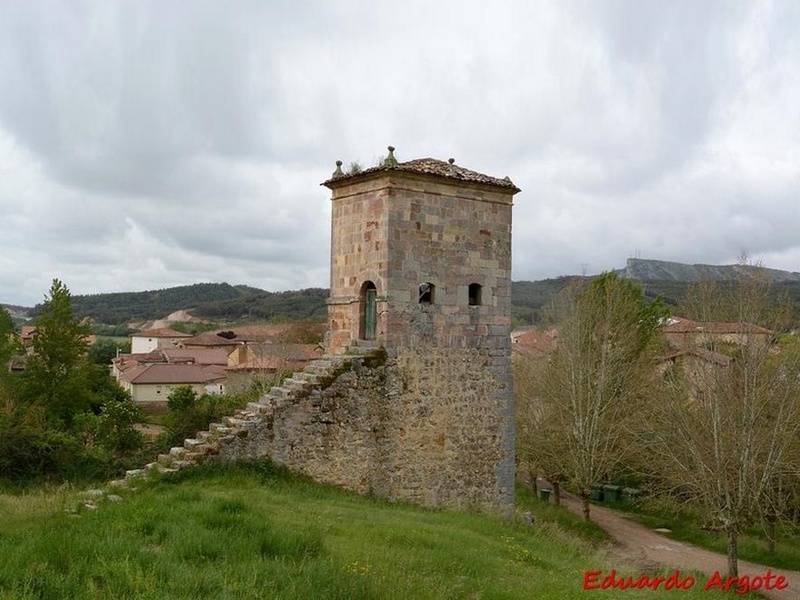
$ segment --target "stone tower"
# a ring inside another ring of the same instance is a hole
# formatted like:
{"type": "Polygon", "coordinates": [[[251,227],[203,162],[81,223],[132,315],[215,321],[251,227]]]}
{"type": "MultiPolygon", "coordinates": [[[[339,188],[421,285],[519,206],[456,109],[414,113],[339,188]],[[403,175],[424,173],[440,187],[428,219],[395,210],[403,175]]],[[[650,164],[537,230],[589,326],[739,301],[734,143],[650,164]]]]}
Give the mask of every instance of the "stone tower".
{"type": "Polygon", "coordinates": [[[512,198],[520,190],[508,179],[487,176],[456,165],[452,158],[448,162],[427,158],[398,163],[391,146],[384,164],[349,175],[341,172],[341,161],[330,179],[324,183],[332,192],[331,284],[327,349],[330,354],[344,354],[354,347],[383,347],[387,355],[384,431],[380,432],[381,462],[386,473],[373,488],[378,494],[433,505],[483,505],[506,506],[513,504],[514,440],[510,337],[511,246],[512,198]]]}
{"type": "Polygon", "coordinates": [[[390,146],[388,159],[381,166],[346,175],[339,168],[325,184],[332,192],[332,257],[329,311],[328,353],[242,409],[159,458],[159,465],[179,468],[192,462],[264,458],[322,481],[382,497],[432,506],[501,509],[514,507],[514,433],[510,346],[511,198],[519,191],[510,180],[486,176],[447,162],[427,158],[398,163],[390,146]]]}

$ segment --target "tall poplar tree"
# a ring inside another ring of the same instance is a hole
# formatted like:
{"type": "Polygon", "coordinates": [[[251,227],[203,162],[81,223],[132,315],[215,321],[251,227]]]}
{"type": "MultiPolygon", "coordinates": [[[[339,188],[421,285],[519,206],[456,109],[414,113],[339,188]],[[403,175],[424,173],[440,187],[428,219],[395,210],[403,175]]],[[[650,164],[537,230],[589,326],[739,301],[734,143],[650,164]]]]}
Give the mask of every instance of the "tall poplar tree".
{"type": "Polygon", "coordinates": [[[590,518],[589,500],[591,488],[617,469],[630,454],[634,432],[640,427],[656,372],[656,359],[661,340],[660,330],[666,314],[661,301],[647,302],[638,284],[606,272],[587,285],[570,287],[560,297],[557,304],[558,341],[556,349],[543,367],[526,398],[520,398],[529,405],[521,408],[533,416],[527,453],[535,463],[537,454],[545,457],[547,468],[562,475],[577,489],[582,500],[585,520],[590,518]]]}
{"type": "Polygon", "coordinates": [[[763,270],[746,266],[737,282],[702,282],[691,288],[686,308],[703,332],[707,323],[726,323],[729,335],[703,335],[703,350],[726,359],[688,373],[679,371],[667,374],[664,399],[654,405],[653,420],[656,430],[649,449],[662,457],[661,475],[665,483],[681,490],[682,495],[703,509],[708,518],[723,528],[727,536],[728,569],[731,576],[738,573],[738,535],[743,528],[761,519],[768,522],[781,513],[782,495],[781,482],[797,476],[799,459],[797,441],[800,436],[800,349],[792,335],[782,336],[790,322],[790,303],[780,299],[763,270]]]}
{"type": "Polygon", "coordinates": [[[76,318],[73,312],[69,289],[60,281],[54,278],[41,312],[35,322],[36,330],[22,378],[21,392],[24,400],[44,407],[49,421],[56,426],[69,428],[78,414],[89,409],[91,405],[91,392],[88,385],[89,367],[86,355],[88,346],[87,338],[91,332],[89,326],[76,318]]]}

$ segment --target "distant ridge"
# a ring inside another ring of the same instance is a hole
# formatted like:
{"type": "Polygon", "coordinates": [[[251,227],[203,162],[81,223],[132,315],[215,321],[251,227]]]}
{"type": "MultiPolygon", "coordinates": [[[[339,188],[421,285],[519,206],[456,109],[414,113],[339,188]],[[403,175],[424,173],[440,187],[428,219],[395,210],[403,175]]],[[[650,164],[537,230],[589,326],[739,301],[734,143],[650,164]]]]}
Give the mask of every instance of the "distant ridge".
{"type": "MultiPolygon", "coordinates": [[[[628,258],[625,268],[616,271],[623,277],[639,281],[656,281],[695,282],[703,280],[713,280],[722,281],[734,279],[741,274],[755,271],[758,267],[743,265],[721,265],[687,264],[666,261],[634,258],[628,258]]],[[[789,283],[800,282],[800,273],[785,271],[763,267],[762,271],[775,283],[789,283]]]]}
{"type": "MultiPolygon", "coordinates": [[[[192,318],[213,322],[233,322],[310,320],[326,322],[328,289],[318,288],[279,292],[271,292],[247,286],[222,283],[205,283],[143,292],[126,292],[73,296],[73,308],[77,316],[90,316],[95,324],[124,325],[136,328],[143,323],[161,319],[178,311],[186,311],[192,318]]],[[[661,296],[669,306],[678,308],[690,283],[708,279],[731,280],[738,274],[756,268],[739,265],[722,265],[688,264],[650,259],[628,258],[625,268],[615,271],[621,276],[642,283],[646,297],[661,296]]],[[[512,322],[516,325],[529,325],[545,321],[548,304],[577,276],[564,276],[556,278],[534,281],[513,281],[511,299],[512,322]]],[[[800,273],[763,268],[777,286],[790,295],[796,310],[800,315],[800,273]]],[[[38,313],[42,306],[30,308],[7,305],[17,326],[38,313]]]]}

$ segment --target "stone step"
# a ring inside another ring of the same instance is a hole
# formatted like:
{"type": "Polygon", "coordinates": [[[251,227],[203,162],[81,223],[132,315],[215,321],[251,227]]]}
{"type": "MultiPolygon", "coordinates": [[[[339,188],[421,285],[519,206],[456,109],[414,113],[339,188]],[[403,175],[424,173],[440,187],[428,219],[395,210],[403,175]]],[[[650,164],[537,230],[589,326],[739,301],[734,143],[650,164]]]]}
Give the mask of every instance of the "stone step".
{"type": "Polygon", "coordinates": [[[185,447],[172,447],[169,452],[169,455],[175,458],[180,458],[184,456],[188,451],[185,447]]]}
{"type": "Polygon", "coordinates": [[[309,389],[314,386],[314,383],[301,379],[296,379],[293,377],[287,379],[282,382],[282,387],[286,388],[290,390],[305,391],[309,389]]]}
{"type": "Polygon", "coordinates": [[[281,400],[285,400],[293,396],[293,390],[281,386],[273,389],[270,393],[272,395],[279,401],[281,400]]]}
{"type": "Polygon", "coordinates": [[[304,379],[297,379],[291,378],[283,381],[283,387],[295,393],[300,393],[302,394],[309,391],[317,385],[316,382],[307,381],[304,379]]]}
{"type": "Polygon", "coordinates": [[[331,361],[324,359],[319,359],[309,363],[305,368],[303,372],[322,375],[328,375],[333,368],[333,364],[331,361]]]}
{"type": "Polygon", "coordinates": [[[259,397],[258,402],[266,406],[270,406],[274,404],[274,402],[279,398],[271,392],[269,392],[259,397]]]}
{"type": "MultiPolygon", "coordinates": [[[[171,467],[172,461],[170,461],[167,465],[157,462],[151,463],[147,465],[148,471],[153,472],[162,473],[170,473],[175,472],[178,470],[171,467]]],[[[161,456],[166,456],[165,454],[161,456]]]]}
{"type": "Polygon", "coordinates": [[[193,463],[201,463],[205,460],[207,455],[202,452],[191,452],[186,455],[186,461],[193,463]]]}
{"type": "Polygon", "coordinates": [[[316,385],[323,378],[319,374],[302,371],[293,374],[291,379],[304,381],[308,382],[313,385],[316,385]]]}
{"type": "MultiPolygon", "coordinates": [[[[228,428],[238,428],[246,426],[249,422],[249,421],[240,417],[231,416],[229,417],[224,417],[223,421],[228,428]]],[[[226,432],[226,433],[230,433],[230,429],[226,432]]]]}
{"type": "Polygon", "coordinates": [[[260,415],[265,414],[271,411],[271,406],[263,404],[259,402],[251,402],[247,404],[246,410],[256,415],[260,415]]]}

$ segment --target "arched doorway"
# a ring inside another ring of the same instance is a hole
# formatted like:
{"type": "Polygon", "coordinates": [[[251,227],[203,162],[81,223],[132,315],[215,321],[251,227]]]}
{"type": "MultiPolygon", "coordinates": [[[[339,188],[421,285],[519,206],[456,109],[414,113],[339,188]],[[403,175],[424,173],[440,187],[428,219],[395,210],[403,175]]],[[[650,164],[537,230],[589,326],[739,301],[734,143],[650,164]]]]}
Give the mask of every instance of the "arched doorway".
{"type": "Polygon", "coordinates": [[[371,281],[367,281],[361,286],[360,299],[360,327],[359,338],[363,340],[372,340],[376,339],[377,323],[377,290],[375,284],[371,281]]]}

